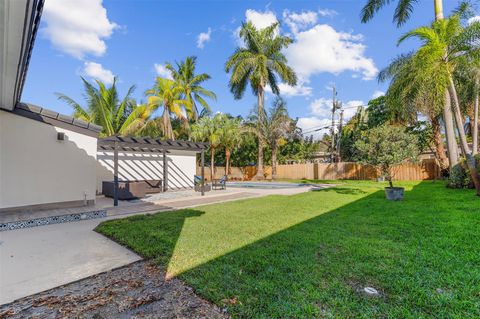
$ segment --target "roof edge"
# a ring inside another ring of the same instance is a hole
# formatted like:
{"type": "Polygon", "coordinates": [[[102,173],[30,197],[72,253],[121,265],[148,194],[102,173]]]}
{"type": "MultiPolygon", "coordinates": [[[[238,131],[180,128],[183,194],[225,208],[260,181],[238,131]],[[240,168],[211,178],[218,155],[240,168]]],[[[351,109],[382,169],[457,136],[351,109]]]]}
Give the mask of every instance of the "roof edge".
{"type": "Polygon", "coordinates": [[[73,131],[82,134],[98,138],[99,133],[104,129],[100,126],[77,119],[39,106],[27,103],[17,103],[15,107],[12,111],[2,110],[16,115],[21,116],[44,123],[73,131]]]}

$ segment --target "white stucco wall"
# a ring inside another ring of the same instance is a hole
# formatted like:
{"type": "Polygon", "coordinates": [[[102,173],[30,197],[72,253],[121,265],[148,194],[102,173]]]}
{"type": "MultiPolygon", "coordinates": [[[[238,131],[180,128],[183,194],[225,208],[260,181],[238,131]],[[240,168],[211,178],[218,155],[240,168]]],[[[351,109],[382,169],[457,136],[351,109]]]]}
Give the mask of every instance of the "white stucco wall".
{"type": "MultiPolygon", "coordinates": [[[[161,153],[157,153],[147,152],[143,153],[127,152],[119,152],[119,179],[127,181],[148,180],[163,179],[163,157],[161,153]]],[[[196,156],[195,152],[178,151],[167,154],[168,164],[168,188],[172,189],[193,188],[193,178],[196,172],[196,156]]],[[[97,168],[97,192],[101,194],[102,188],[102,181],[113,181],[113,151],[99,151],[97,154],[98,163],[97,168]]]]}
{"type": "Polygon", "coordinates": [[[85,193],[87,201],[95,199],[96,181],[96,162],[97,138],[56,127],[20,116],[0,111],[0,208],[3,208],[84,200],[85,193]],[[64,141],[57,141],[57,132],[64,132],[67,137],[64,141]]]}

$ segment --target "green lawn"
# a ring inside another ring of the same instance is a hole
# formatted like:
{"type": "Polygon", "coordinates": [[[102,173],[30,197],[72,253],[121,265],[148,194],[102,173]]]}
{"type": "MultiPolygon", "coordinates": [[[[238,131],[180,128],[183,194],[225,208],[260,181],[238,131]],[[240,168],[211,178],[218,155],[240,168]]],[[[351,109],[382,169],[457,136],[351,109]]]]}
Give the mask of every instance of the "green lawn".
{"type": "Polygon", "coordinates": [[[228,307],[228,313],[237,318],[442,318],[480,318],[480,201],[471,190],[457,190],[445,189],[443,182],[402,183],[407,189],[405,201],[389,202],[384,199],[383,184],[371,182],[341,182],[334,188],[291,196],[273,196],[212,205],[172,212],[114,220],[102,223],[97,230],[148,258],[152,258],[167,269],[170,276],[178,276],[194,288],[197,293],[223,307],[228,307]],[[361,291],[364,286],[373,286],[381,292],[381,297],[367,297],[361,291]]]}

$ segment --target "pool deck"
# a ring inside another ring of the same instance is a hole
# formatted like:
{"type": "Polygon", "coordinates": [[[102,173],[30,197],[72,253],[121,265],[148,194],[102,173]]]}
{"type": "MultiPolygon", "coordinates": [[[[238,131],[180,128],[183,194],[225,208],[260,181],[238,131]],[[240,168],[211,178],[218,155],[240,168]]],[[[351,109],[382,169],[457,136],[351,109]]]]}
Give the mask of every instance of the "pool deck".
{"type": "Polygon", "coordinates": [[[292,195],[308,191],[314,188],[332,186],[331,184],[315,187],[300,187],[276,189],[232,188],[225,190],[208,192],[204,197],[195,192],[189,196],[179,196],[151,202],[144,200],[133,203],[125,203],[117,207],[111,207],[111,199],[102,199],[96,204],[107,209],[107,217],[102,218],[5,231],[0,232],[0,304],[8,303],[20,298],[123,266],[141,259],[138,255],[97,233],[92,230],[104,220],[120,218],[130,215],[167,211],[198,206],[272,195],[292,195]]]}

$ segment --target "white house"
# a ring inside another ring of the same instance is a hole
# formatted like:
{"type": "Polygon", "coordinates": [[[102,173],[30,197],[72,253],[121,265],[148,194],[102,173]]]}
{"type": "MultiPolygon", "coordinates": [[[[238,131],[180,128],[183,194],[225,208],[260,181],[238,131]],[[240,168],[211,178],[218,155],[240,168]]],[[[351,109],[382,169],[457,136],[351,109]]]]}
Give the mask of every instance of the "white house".
{"type": "Polygon", "coordinates": [[[98,140],[101,127],[34,105],[20,102],[21,95],[35,38],[40,22],[43,0],[1,0],[0,5],[0,178],[0,213],[9,211],[46,209],[90,205],[95,203],[96,194],[101,193],[101,182],[114,180],[115,165],[117,169],[117,181],[162,180],[165,189],[180,189],[193,187],[193,181],[196,165],[196,153],[205,151],[206,144],[181,141],[163,141],[151,139],[139,139],[114,137],[98,140]],[[116,166],[114,158],[118,159],[116,166]]]}

